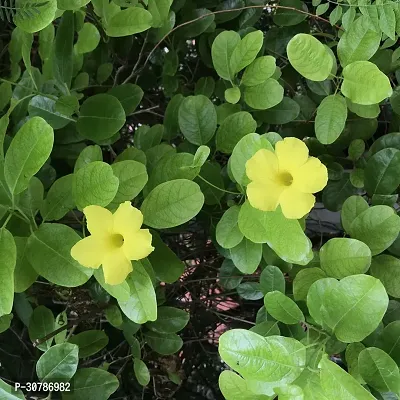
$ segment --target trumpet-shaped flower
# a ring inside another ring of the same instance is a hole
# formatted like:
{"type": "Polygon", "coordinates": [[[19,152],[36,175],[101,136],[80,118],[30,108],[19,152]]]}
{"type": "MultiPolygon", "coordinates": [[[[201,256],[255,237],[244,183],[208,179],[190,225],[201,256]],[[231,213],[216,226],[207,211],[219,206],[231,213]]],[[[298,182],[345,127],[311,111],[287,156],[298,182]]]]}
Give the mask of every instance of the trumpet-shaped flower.
{"type": "Polygon", "coordinates": [[[302,141],[291,137],[277,142],[275,146],[275,152],[264,149],[259,150],[246,162],[246,173],[251,182],[247,187],[247,194],[250,204],[255,208],[265,211],[273,211],[280,205],[284,216],[289,219],[300,219],[311,210],[315,203],[315,197],[313,193],[319,192],[326,186],[328,178],[327,168],[316,157],[309,157],[307,145],[302,141]]]}
{"type": "Polygon", "coordinates": [[[102,265],[104,274],[105,282],[111,285],[121,284],[132,270],[131,260],[139,260],[148,256],[154,249],[151,244],[152,237],[148,229],[140,229],[143,222],[143,215],[139,210],[133,207],[129,201],[121,204],[114,214],[102,207],[94,205],[86,207],[83,211],[86,217],[88,230],[91,235],[81,240],[72,247],[71,252],[72,257],[85,267],[97,269],[102,265]]]}

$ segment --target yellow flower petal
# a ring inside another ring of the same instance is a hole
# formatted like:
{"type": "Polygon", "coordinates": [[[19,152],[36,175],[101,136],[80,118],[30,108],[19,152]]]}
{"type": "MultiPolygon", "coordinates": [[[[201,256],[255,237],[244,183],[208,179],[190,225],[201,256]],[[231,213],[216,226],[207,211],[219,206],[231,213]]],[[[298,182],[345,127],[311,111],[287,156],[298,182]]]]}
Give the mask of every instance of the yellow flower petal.
{"type": "Polygon", "coordinates": [[[125,237],[133,232],[137,232],[140,228],[143,222],[143,216],[140,210],[133,207],[129,201],[126,201],[119,206],[113,217],[114,219],[114,225],[113,229],[115,233],[120,233],[125,237]]]}
{"type": "Polygon", "coordinates": [[[92,235],[104,236],[109,234],[112,230],[113,222],[113,217],[112,213],[108,210],[102,207],[95,205],[91,205],[84,208],[83,211],[86,217],[87,223],[87,227],[89,231],[92,235]]]}
{"type": "Polygon", "coordinates": [[[296,188],[302,192],[307,193],[315,193],[320,191],[326,186],[328,179],[328,174],[326,166],[320,162],[320,160],[314,157],[310,157],[306,163],[293,173],[293,184],[296,188]]]}
{"type": "Polygon", "coordinates": [[[82,265],[88,268],[98,268],[101,264],[105,255],[108,246],[104,246],[104,239],[93,236],[89,236],[81,240],[74,245],[71,250],[71,256],[76,260],[82,265]]]}
{"type": "Polygon", "coordinates": [[[288,172],[292,174],[296,169],[305,164],[308,158],[308,149],[305,143],[299,139],[291,137],[287,137],[282,141],[278,141],[275,146],[275,153],[278,159],[279,165],[279,169],[288,172]]]}
{"type": "Polygon", "coordinates": [[[251,181],[262,183],[268,180],[274,180],[276,175],[278,171],[278,160],[275,154],[269,150],[263,149],[259,149],[246,163],[246,173],[248,177],[251,181]]]}
{"type": "Polygon", "coordinates": [[[128,275],[132,270],[132,266],[131,261],[127,259],[121,247],[112,251],[107,253],[103,261],[103,270],[105,281],[105,283],[112,285],[116,285],[121,283],[125,280],[128,275]]]}
{"type": "Polygon", "coordinates": [[[144,258],[148,256],[155,248],[151,245],[152,241],[152,236],[148,229],[142,229],[137,232],[130,234],[124,236],[124,241],[123,250],[127,258],[131,260],[139,260],[144,258]]]}
{"type": "Polygon", "coordinates": [[[271,181],[266,181],[268,182],[263,184],[256,182],[251,182],[247,187],[247,195],[250,203],[253,207],[263,211],[274,211],[278,205],[280,196],[285,189],[285,186],[280,186],[276,184],[271,181]]]}
{"type": "Polygon", "coordinates": [[[279,200],[284,216],[289,219],[300,219],[305,215],[311,210],[315,203],[315,196],[311,194],[299,192],[295,187],[292,186],[283,192],[279,200]]]}

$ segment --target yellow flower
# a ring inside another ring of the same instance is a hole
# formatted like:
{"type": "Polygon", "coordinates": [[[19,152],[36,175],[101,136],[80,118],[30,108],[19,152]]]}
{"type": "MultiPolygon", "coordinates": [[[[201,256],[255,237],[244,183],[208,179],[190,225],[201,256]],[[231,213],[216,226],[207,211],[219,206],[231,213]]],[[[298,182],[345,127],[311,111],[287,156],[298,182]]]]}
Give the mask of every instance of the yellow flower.
{"type": "Polygon", "coordinates": [[[255,208],[265,211],[273,211],[280,205],[284,216],[289,219],[300,219],[311,210],[315,203],[315,197],[312,193],[320,191],[326,186],[328,178],[327,168],[317,158],[308,156],[308,149],[305,143],[299,139],[290,137],[276,143],[274,152],[264,149],[259,150],[246,164],[246,173],[251,182],[247,187],[247,194],[250,204],[255,208]]]}
{"type": "Polygon", "coordinates": [[[129,201],[121,204],[114,214],[102,207],[94,205],[86,207],[83,211],[87,220],[87,228],[92,235],[81,240],[72,247],[70,255],[82,265],[89,268],[99,268],[102,264],[104,273],[105,283],[112,285],[121,284],[132,270],[131,260],[139,260],[148,256],[154,249],[151,244],[152,237],[148,229],[140,229],[143,222],[143,215],[139,210],[133,207],[129,201]]]}

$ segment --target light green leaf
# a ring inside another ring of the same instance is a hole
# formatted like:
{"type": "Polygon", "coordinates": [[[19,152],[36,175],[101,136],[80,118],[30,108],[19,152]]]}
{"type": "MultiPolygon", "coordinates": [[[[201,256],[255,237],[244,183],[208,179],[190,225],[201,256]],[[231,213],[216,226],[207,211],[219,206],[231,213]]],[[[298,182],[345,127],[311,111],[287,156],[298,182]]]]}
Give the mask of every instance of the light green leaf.
{"type": "Polygon", "coordinates": [[[337,50],[339,59],[342,66],[344,67],[356,61],[368,61],[376,52],[380,45],[382,33],[372,29],[369,18],[365,16],[361,16],[350,25],[349,29],[344,32],[339,41],[337,50]]]}
{"type": "MultiPolygon", "coordinates": [[[[280,387],[274,389],[275,393],[278,394],[280,400],[303,400],[305,399],[303,391],[300,386],[294,385],[289,385],[280,387]]],[[[329,4],[325,4],[323,5],[329,6],[329,4]]],[[[318,7],[323,6],[322,4],[318,7]]]]}
{"type": "Polygon", "coordinates": [[[144,223],[149,226],[158,229],[165,229],[180,225],[195,217],[201,209],[204,203],[204,196],[200,190],[199,186],[194,182],[184,179],[178,179],[167,182],[161,184],[151,191],[142,204],[141,209],[144,216],[144,223]]]}
{"type": "MultiPolygon", "coordinates": [[[[55,322],[54,317],[52,311],[44,306],[39,306],[34,309],[29,321],[29,337],[32,342],[43,338],[54,331],[55,322]]],[[[53,339],[53,337],[36,346],[43,351],[47,351],[51,346],[53,339]]]]}
{"type": "Polygon", "coordinates": [[[78,54],[83,54],[92,52],[96,49],[100,41],[100,34],[96,26],[88,22],[86,22],[78,33],[78,39],[75,45],[75,49],[78,54]]]}
{"type": "MultiPolygon", "coordinates": [[[[351,100],[347,99],[346,98],[347,105],[349,110],[353,113],[363,118],[377,118],[381,111],[379,104],[369,105],[362,105],[351,102],[351,100]]],[[[354,139],[357,140],[361,140],[359,139],[354,139]]]]}
{"type": "Polygon", "coordinates": [[[125,111],[121,104],[117,98],[108,94],[97,94],[86,99],[80,109],[80,114],[77,123],[78,132],[84,137],[95,142],[104,140],[110,138],[120,130],[125,123],[125,111]]]}
{"type": "Polygon", "coordinates": [[[65,225],[57,224],[42,224],[39,229],[33,232],[29,238],[26,255],[28,260],[37,273],[53,283],[61,286],[70,287],[82,286],[93,275],[93,270],[88,268],[82,267],[70,254],[71,248],[81,239],[77,233],[71,228],[65,225]]]}
{"type": "Polygon", "coordinates": [[[120,284],[116,285],[110,285],[105,283],[104,276],[102,269],[94,269],[94,276],[97,281],[103,289],[120,302],[128,302],[130,295],[130,287],[126,280],[120,284]]]}
{"type": "Polygon", "coordinates": [[[354,161],[358,160],[364,153],[365,151],[365,142],[361,139],[355,139],[350,143],[348,151],[349,153],[349,158],[353,160],[354,161]]]}
{"type": "Polygon", "coordinates": [[[92,162],[97,161],[103,161],[103,155],[100,146],[96,145],[93,145],[85,147],[79,155],[75,163],[74,170],[74,172],[76,172],[80,169],[84,167],[92,162]]]}
{"type": "Polygon", "coordinates": [[[151,25],[153,28],[162,27],[169,14],[170,7],[173,1],[169,0],[149,0],[148,3],[148,11],[151,13],[152,17],[152,25],[151,25]]]}
{"type": "Polygon", "coordinates": [[[339,279],[352,275],[362,274],[368,271],[371,264],[371,252],[368,246],[359,240],[347,238],[333,238],[323,245],[320,251],[320,261],[322,270],[329,276],[334,278],[339,279]]]}
{"type": "Polygon", "coordinates": [[[102,369],[94,368],[79,368],[71,382],[70,392],[62,393],[66,400],[106,400],[119,388],[119,382],[116,376],[102,369]]]}
{"type": "Polygon", "coordinates": [[[253,61],[246,69],[243,75],[241,80],[241,84],[248,86],[255,86],[265,82],[268,79],[275,73],[276,67],[276,59],[271,56],[262,56],[253,61]]]}
{"type": "Polygon", "coordinates": [[[219,245],[227,249],[231,249],[238,245],[243,240],[243,235],[239,229],[238,224],[238,219],[240,208],[239,206],[233,206],[226,211],[220,220],[217,224],[216,229],[216,239],[219,245]]]}
{"type": "Polygon", "coordinates": [[[217,149],[225,153],[232,153],[235,147],[239,142],[242,139],[248,134],[256,131],[257,124],[250,113],[243,111],[232,114],[225,118],[221,124],[217,132],[216,137],[216,141],[217,149]]]}
{"type": "Polygon", "coordinates": [[[43,354],[39,359],[36,365],[36,372],[41,382],[68,382],[76,372],[78,364],[78,345],[67,343],[59,344],[52,347],[43,354]]]}
{"type": "MultiPolygon", "coordinates": [[[[14,273],[14,292],[19,293],[26,291],[36,280],[38,276],[37,272],[33,268],[26,256],[26,251],[28,238],[24,237],[14,237],[16,248],[16,255],[17,255],[14,273]]],[[[7,291],[3,291],[3,296],[6,297],[5,292],[7,291]]]]}
{"type": "Polygon", "coordinates": [[[259,30],[246,35],[236,46],[232,53],[230,60],[230,69],[231,73],[235,74],[242,70],[254,61],[262,46],[263,42],[263,32],[259,30]]]}
{"type": "Polygon", "coordinates": [[[132,114],[136,109],[140,103],[143,97],[144,93],[142,89],[138,86],[134,84],[129,83],[120,85],[114,87],[108,91],[108,94],[113,96],[117,98],[120,102],[125,111],[125,114],[128,115],[132,114]]]}
{"type": "Polygon", "coordinates": [[[265,382],[275,382],[279,381],[283,384],[291,382],[299,376],[305,366],[306,358],[306,351],[303,345],[295,339],[279,336],[272,336],[264,338],[256,333],[241,329],[234,329],[224,333],[220,338],[219,343],[219,352],[222,359],[230,367],[241,375],[247,380],[261,380],[265,382]]]}
{"type": "Polygon", "coordinates": [[[356,61],[346,66],[343,70],[343,75],[344,79],[341,88],[343,95],[351,100],[352,102],[363,105],[369,105],[376,104],[391,96],[393,92],[388,77],[380,71],[376,65],[367,61],[356,61]]]}
{"type": "Polygon", "coordinates": [[[269,265],[265,267],[260,276],[260,286],[263,293],[265,295],[270,292],[277,291],[281,291],[279,292],[285,293],[285,279],[283,274],[277,266],[269,265]]]}
{"type": "MultiPolygon", "coordinates": [[[[119,179],[114,175],[112,166],[100,161],[95,161],[79,169],[74,175],[72,190],[73,193],[73,197],[78,209],[83,210],[86,206],[93,205],[98,205],[104,207],[108,205],[114,199],[117,194],[119,185],[119,179]]],[[[113,165],[118,165],[118,163],[113,165]]]]}
{"type": "Polygon", "coordinates": [[[153,331],[161,333],[175,333],[180,331],[186,326],[189,321],[190,315],[186,311],[172,307],[164,306],[158,308],[158,314],[156,322],[148,322],[146,325],[147,328],[153,331]]]}
{"type": "Polygon", "coordinates": [[[349,374],[355,378],[360,384],[365,384],[365,382],[361,376],[359,370],[359,355],[366,347],[361,343],[350,343],[347,347],[345,353],[345,358],[348,369],[349,374]]]}
{"type": "Polygon", "coordinates": [[[315,132],[318,139],[322,144],[331,144],[337,140],[344,129],[347,117],[347,106],[346,101],[341,95],[331,95],[326,97],[325,97],[317,109],[317,114],[315,120],[315,132]]]}
{"type": "Polygon", "coordinates": [[[17,13],[13,20],[16,26],[27,32],[32,33],[38,32],[43,29],[48,25],[54,20],[57,9],[57,0],[49,0],[46,4],[42,5],[38,8],[33,4],[38,4],[36,0],[20,0],[18,5],[21,9],[17,11],[17,13]],[[26,14],[23,14],[29,10],[32,14],[30,18],[26,18],[26,14]],[[40,12],[36,13],[32,10],[36,8],[40,12]]]}
{"type": "MultiPolygon", "coordinates": [[[[0,333],[2,333],[8,330],[9,329],[13,318],[13,314],[7,314],[0,317],[0,333]]],[[[0,395],[2,394],[1,389],[1,381],[0,384],[0,395]]]]}
{"type": "Polygon", "coordinates": [[[238,103],[241,97],[241,92],[239,87],[232,87],[234,88],[229,88],[225,90],[225,100],[229,103],[234,104],[238,103]]]}
{"type": "Polygon", "coordinates": [[[4,170],[4,176],[11,193],[15,194],[19,194],[28,187],[30,179],[35,175],[47,160],[52,150],[54,139],[53,129],[41,117],[34,117],[27,121],[19,130],[13,139],[5,157],[4,170]]]}
{"type": "Polygon", "coordinates": [[[369,208],[368,204],[363,197],[359,196],[352,196],[347,198],[343,205],[341,213],[341,220],[344,230],[348,233],[350,232],[350,228],[352,223],[358,215],[369,208]]]}
{"type": "Polygon", "coordinates": [[[397,3],[396,5],[388,3],[377,7],[379,15],[379,26],[383,33],[393,40],[397,39],[396,38],[396,16],[394,11],[394,7],[397,7],[397,3]]]}
{"type": "Polygon", "coordinates": [[[231,258],[234,264],[242,273],[247,274],[251,274],[255,272],[261,261],[262,255],[262,245],[258,243],[255,243],[245,238],[238,244],[238,245],[230,249],[231,258]]]}
{"type": "Polygon", "coordinates": [[[182,338],[174,333],[162,333],[151,331],[146,331],[144,335],[145,339],[146,339],[147,343],[153,350],[162,355],[170,355],[175,353],[180,350],[183,344],[182,338]]]}
{"type": "Polygon", "coordinates": [[[391,194],[396,190],[400,183],[400,177],[398,173],[400,169],[400,150],[392,148],[387,148],[379,151],[370,157],[365,168],[365,186],[367,193],[371,196],[375,194],[391,194]]]}
{"type": "Polygon", "coordinates": [[[79,350],[79,358],[86,358],[90,356],[95,354],[108,345],[109,339],[107,335],[103,331],[97,330],[87,330],[71,337],[68,342],[77,346],[79,350]]]}
{"type": "Polygon", "coordinates": [[[305,320],[304,316],[302,312],[295,302],[288,297],[280,291],[273,291],[266,294],[264,300],[264,304],[267,311],[271,316],[277,320],[289,325],[298,323],[305,320]]]}
{"type": "Polygon", "coordinates": [[[142,360],[135,358],[134,361],[134,370],[137,381],[138,380],[139,384],[143,386],[147,386],[149,384],[150,380],[150,374],[148,369],[146,365],[142,360]]]}
{"type": "Polygon", "coordinates": [[[318,268],[307,268],[299,271],[296,276],[293,282],[293,294],[296,301],[306,300],[310,288],[313,283],[321,279],[327,278],[325,272],[318,268]]]}
{"type": "Polygon", "coordinates": [[[280,83],[271,77],[264,82],[256,86],[246,87],[244,94],[244,98],[246,103],[251,107],[258,110],[264,110],[275,106],[281,102],[283,98],[284,90],[280,83]]]}
{"type": "Polygon", "coordinates": [[[322,326],[323,318],[321,310],[321,306],[323,302],[324,297],[327,291],[331,289],[332,285],[336,284],[337,280],[330,278],[323,278],[325,279],[320,279],[313,283],[310,287],[307,294],[307,305],[309,312],[311,316],[318,324],[322,326]]]}
{"type": "Polygon", "coordinates": [[[398,258],[385,254],[373,258],[371,268],[371,275],[379,279],[384,285],[386,290],[389,295],[396,298],[400,298],[400,261],[398,258]]]}
{"type": "Polygon", "coordinates": [[[77,10],[83,7],[91,1],[89,0],[57,0],[58,8],[61,10],[77,10]]]}
{"type": "Polygon", "coordinates": [[[120,37],[132,35],[138,33],[145,31],[151,27],[153,18],[150,12],[143,8],[135,7],[131,7],[118,12],[111,17],[106,27],[106,32],[108,36],[113,37],[120,37]]]}
{"type": "Polygon", "coordinates": [[[280,330],[278,325],[278,321],[264,321],[260,323],[258,323],[249,330],[265,337],[270,336],[280,335],[280,330]]]}
{"type": "Polygon", "coordinates": [[[331,72],[333,64],[333,61],[330,55],[322,43],[313,36],[301,33],[294,36],[289,42],[287,48],[288,57],[291,64],[302,76],[313,81],[323,81],[328,78],[331,72]]]}
{"type": "Polygon", "coordinates": [[[0,290],[1,294],[0,299],[0,316],[10,314],[12,309],[14,296],[14,273],[17,257],[16,251],[17,251],[14,239],[11,233],[6,228],[0,228],[0,252],[1,256],[0,267],[0,290]]]}
{"type": "Polygon", "coordinates": [[[385,314],[389,301],[384,287],[380,281],[373,277],[365,275],[353,275],[345,278],[333,285],[324,293],[322,306],[321,310],[323,323],[328,326],[339,340],[345,343],[350,343],[362,341],[364,339],[375,330],[385,314]]]}
{"type": "Polygon", "coordinates": [[[200,95],[195,96],[190,96],[184,99],[179,108],[179,125],[182,132],[185,137],[189,142],[199,146],[205,144],[210,141],[214,134],[217,127],[217,117],[214,105],[206,96],[200,95]]]}
{"type": "Polygon", "coordinates": [[[114,162],[115,163],[117,163],[126,160],[131,160],[139,162],[146,166],[147,162],[147,158],[146,155],[143,151],[139,150],[134,147],[127,147],[122,153],[118,155],[114,162]]]}
{"type": "Polygon", "coordinates": [[[126,303],[117,298],[118,303],[123,313],[132,321],[139,324],[142,324],[148,321],[155,321],[157,318],[157,309],[156,296],[152,282],[148,274],[140,262],[133,262],[133,272],[126,277],[130,288],[130,296],[126,303]]]}
{"type": "Polygon", "coordinates": [[[359,214],[352,222],[348,233],[354,238],[366,243],[370,248],[373,256],[382,252],[390,246],[394,242],[400,231],[400,218],[390,206],[378,205],[369,208],[359,214]]]}

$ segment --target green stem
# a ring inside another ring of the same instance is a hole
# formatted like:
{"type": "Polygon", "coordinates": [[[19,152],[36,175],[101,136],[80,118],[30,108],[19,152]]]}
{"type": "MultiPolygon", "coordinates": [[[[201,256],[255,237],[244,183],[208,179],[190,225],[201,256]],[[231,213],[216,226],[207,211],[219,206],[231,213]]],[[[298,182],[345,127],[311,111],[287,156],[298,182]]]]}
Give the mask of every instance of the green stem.
{"type": "Polygon", "coordinates": [[[217,186],[216,186],[204,178],[200,175],[198,175],[199,178],[212,187],[220,191],[231,194],[236,195],[240,195],[243,193],[229,191],[221,188],[217,186]]]}
{"type": "Polygon", "coordinates": [[[4,229],[6,227],[12,216],[12,214],[10,213],[7,218],[3,224],[1,229],[4,229]]]}

